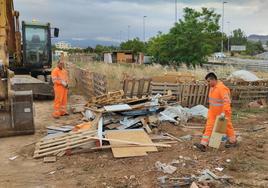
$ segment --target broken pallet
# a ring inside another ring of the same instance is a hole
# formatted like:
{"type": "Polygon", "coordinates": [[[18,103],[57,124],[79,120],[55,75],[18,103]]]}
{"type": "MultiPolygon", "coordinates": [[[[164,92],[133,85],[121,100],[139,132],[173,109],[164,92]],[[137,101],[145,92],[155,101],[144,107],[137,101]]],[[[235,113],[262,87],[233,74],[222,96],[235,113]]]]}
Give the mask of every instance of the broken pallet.
{"type": "Polygon", "coordinates": [[[91,136],[92,137],[94,136],[98,133],[95,131],[81,131],[77,132],[72,132],[61,135],[53,138],[47,139],[41,139],[36,145],[33,158],[38,158],[51,155],[55,155],[60,152],[63,151],[81,146],[88,142],[92,140],[91,136]]]}

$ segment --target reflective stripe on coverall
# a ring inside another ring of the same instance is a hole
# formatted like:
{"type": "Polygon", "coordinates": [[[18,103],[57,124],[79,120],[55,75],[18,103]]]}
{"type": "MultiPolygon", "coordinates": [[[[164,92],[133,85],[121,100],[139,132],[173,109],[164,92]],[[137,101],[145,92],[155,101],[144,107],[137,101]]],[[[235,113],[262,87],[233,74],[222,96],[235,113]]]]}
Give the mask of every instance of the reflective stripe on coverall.
{"type": "Polygon", "coordinates": [[[225,113],[225,116],[227,120],[227,129],[226,133],[229,138],[233,139],[235,136],[234,129],[232,125],[231,118],[231,107],[230,90],[220,81],[218,81],[215,87],[211,88],[210,87],[209,96],[209,106],[207,122],[206,124],[205,131],[202,137],[201,144],[206,145],[208,145],[209,139],[212,133],[215,121],[217,116],[218,116],[222,113],[225,113]]]}
{"type": "Polygon", "coordinates": [[[67,72],[65,69],[60,70],[57,66],[52,72],[51,74],[53,83],[54,83],[54,91],[55,95],[54,104],[54,110],[53,115],[54,117],[58,117],[67,113],[67,99],[68,89],[66,88],[62,85],[62,81],[64,81],[67,83],[68,83],[68,79],[67,72]]]}

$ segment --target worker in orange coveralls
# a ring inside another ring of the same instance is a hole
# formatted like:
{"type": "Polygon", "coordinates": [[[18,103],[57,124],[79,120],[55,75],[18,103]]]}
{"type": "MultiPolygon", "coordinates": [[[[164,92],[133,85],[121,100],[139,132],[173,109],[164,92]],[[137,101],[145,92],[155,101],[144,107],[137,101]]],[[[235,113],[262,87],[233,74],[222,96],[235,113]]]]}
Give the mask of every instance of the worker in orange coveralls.
{"type": "Polygon", "coordinates": [[[54,92],[55,96],[54,103],[54,110],[53,114],[52,114],[54,118],[58,118],[61,116],[69,115],[67,111],[67,103],[68,85],[68,77],[67,72],[64,67],[64,62],[63,60],[59,60],[56,68],[54,68],[51,74],[52,79],[54,86],[54,92]]]}
{"type": "Polygon", "coordinates": [[[233,126],[232,127],[231,116],[231,106],[230,91],[222,82],[218,80],[216,75],[215,74],[211,72],[211,73],[207,74],[205,78],[207,81],[210,87],[209,96],[209,107],[207,120],[205,130],[202,137],[201,142],[202,143],[198,143],[194,144],[200,151],[205,152],[208,145],[210,136],[211,136],[216,118],[219,114],[221,119],[227,118],[227,128],[226,133],[228,137],[228,140],[224,147],[228,148],[237,146],[237,142],[233,126]]]}

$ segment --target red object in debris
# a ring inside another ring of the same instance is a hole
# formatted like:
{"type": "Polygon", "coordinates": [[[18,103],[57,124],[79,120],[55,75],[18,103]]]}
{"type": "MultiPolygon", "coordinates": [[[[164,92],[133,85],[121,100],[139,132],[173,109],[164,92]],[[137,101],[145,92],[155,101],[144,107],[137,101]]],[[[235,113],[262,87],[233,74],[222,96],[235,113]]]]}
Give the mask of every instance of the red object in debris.
{"type": "Polygon", "coordinates": [[[72,155],[72,150],[71,149],[67,149],[65,152],[65,155],[68,156],[72,155]]]}
{"type": "Polygon", "coordinates": [[[96,147],[100,147],[100,141],[98,140],[96,140],[96,147]]]}

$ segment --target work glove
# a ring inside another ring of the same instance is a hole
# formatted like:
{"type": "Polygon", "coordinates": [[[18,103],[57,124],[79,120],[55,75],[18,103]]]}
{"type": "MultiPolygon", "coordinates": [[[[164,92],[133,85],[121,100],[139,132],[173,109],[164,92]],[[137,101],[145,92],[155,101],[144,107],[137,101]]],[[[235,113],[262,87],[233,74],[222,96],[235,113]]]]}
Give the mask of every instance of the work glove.
{"type": "Polygon", "coordinates": [[[225,113],[221,113],[219,119],[221,120],[225,120],[225,113]]]}
{"type": "Polygon", "coordinates": [[[66,81],[62,80],[61,83],[64,87],[68,87],[68,85],[66,81]]]}

